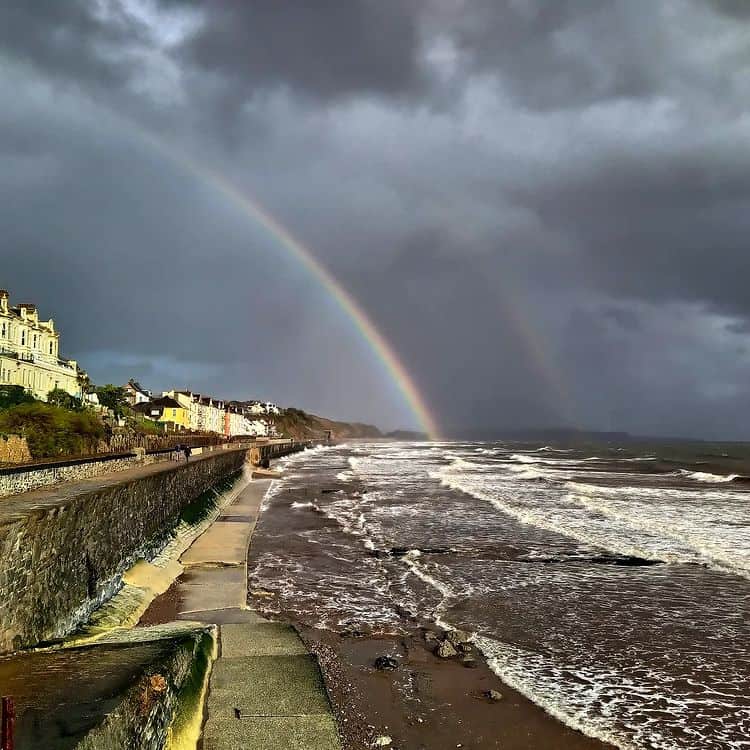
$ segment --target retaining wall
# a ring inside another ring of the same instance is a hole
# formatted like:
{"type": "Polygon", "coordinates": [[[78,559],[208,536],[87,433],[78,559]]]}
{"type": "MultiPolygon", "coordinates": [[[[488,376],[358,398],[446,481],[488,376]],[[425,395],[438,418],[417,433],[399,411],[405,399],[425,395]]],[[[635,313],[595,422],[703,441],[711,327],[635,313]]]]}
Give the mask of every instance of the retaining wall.
{"type": "MultiPolygon", "coordinates": [[[[0,498],[7,497],[63,482],[78,481],[161,461],[173,460],[174,451],[166,449],[144,453],[142,449],[137,448],[135,452],[109,455],[43,461],[25,466],[0,467],[0,498]]],[[[193,455],[218,449],[214,446],[193,448],[193,455]]]]}
{"type": "Polygon", "coordinates": [[[0,463],[19,463],[27,461],[31,461],[32,457],[25,438],[15,435],[9,435],[7,436],[0,436],[0,463]]]}
{"type": "Polygon", "coordinates": [[[168,533],[184,509],[210,487],[239,471],[245,462],[246,449],[230,449],[202,455],[185,464],[161,464],[78,484],[68,484],[0,500],[0,654],[63,636],[87,619],[92,610],[116,591],[122,574],[146,548],[168,533]]]}

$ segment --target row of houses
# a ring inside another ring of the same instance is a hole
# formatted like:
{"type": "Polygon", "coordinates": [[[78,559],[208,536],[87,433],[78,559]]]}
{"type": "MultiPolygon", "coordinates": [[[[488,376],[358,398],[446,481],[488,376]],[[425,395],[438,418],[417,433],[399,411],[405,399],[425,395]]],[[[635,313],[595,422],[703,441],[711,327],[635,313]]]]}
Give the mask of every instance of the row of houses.
{"type": "Polygon", "coordinates": [[[249,402],[226,401],[187,390],[176,390],[164,391],[158,399],[132,379],[125,387],[127,395],[133,409],[148,419],[162,423],[175,430],[185,430],[216,433],[229,437],[240,435],[271,436],[275,435],[275,428],[269,417],[281,413],[279,407],[271,402],[247,401],[249,402]]]}
{"type": "MultiPolygon", "coordinates": [[[[22,387],[39,400],[46,400],[51,390],[60,389],[97,409],[99,404],[95,393],[87,393],[84,385],[88,379],[86,373],[80,369],[76,361],[63,358],[60,353],[60,336],[53,319],[41,320],[36,304],[29,303],[11,304],[8,291],[0,289],[0,385],[14,385],[22,387]]],[[[227,401],[185,390],[164,391],[158,398],[133,379],[124,387],[130,405],[145,417],[169,425],[175,429],[217,433],[225,436],[244,435],[274,435],[271,417],[280,413],[279,407],[272,402],[252,401],[227,401]]]]}

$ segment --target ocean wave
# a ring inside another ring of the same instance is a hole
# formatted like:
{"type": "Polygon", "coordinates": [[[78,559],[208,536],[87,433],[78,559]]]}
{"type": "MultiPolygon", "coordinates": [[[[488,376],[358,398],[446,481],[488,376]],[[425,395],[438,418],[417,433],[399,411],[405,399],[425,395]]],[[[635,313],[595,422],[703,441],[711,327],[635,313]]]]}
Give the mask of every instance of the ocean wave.
{"type": "Polygon", "coordinates": [[[695,471],[691,471],[684,469],[680,469],[679,474],[699,482],[714,483],[726,483],[735,481],[742,476],[738,474],[734,474],[722,475],[705,472],[695,471]]]}
{"type": "MultiPolygon", "coordinates": [[[[609,682],[605,675],[591,675],[586,683],[572,682],[565,670],[558,670],[541,655],[528,652],[514,646],[481,635],[473,637],[473,642],[484,655],[490,668],[504,683],[524,696],[562,723],[588,736],[613,745],[623,750],[637,750],[642,746],[631,742],[625,737],[615,734],[606,715],[596,714],[588,710],[587,703],[592,703],[601,696],[603,686],[609,682]]],[[[663,745],[649,745],[653,747],[668,747],[663,745]]]]}
{"type": "Polygon", "coordinates": [[[541,461],[538,457],[530,456],[526,454],[511,454],[510,459],[516,461],[520,463],[541,463],[541,461]]]}
{"type": "MultiPolygon", "coordinates": [[[[732,574],[750,578],[750,535],[729,527],[719,518],[715,518],[717,512],[730,517],[737,517],[730,504],[720,510],[717,506],[707,508],[688,506],[688,499],[678,490],[661,491],[651,487],[646,493],[630,487],[630,494],[618,491],[629,488],[604,488],[570,482],[566,486],[573,491],[566,497],[594,513],[621,524],[628,529],[661,540],[662,545],[669,550],[668,562],[701,563],[732,574]],[[661,496],[662,502],[656,507],[652,501],[653,496],[661,496]]],[[[716,493],[711,493],[723,500],[731,499],[716,493]]]]}
{"type": "Polygon", "coordinates": [[[319,506],[313,502],[310,501],[306,502],[298,502],[296,501],[291,503],[290,507],[295,510],[300,509],[312,509],[319,512],[321,510],[319,506]]]}

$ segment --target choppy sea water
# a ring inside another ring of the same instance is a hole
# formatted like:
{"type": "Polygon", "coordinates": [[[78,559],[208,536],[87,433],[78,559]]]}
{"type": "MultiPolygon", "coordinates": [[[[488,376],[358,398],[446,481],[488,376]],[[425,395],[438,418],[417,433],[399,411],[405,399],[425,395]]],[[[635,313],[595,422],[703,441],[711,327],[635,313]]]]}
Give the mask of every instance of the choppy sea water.
{"type": "Polygon", "coordinates": [[[750,486],[741,475],[748,456],[699,446],[552,446],[500,443],[356,443],[303,453],[286,460],[286,476],[270,490],[251,557],[253,584],[275,594],[268,606],[307,624],[338,631],[364,627],[398,633],[415,617],[469,630],[499,677],[567,724],[623,748],[714,750],[750,748],[750,486]]]}

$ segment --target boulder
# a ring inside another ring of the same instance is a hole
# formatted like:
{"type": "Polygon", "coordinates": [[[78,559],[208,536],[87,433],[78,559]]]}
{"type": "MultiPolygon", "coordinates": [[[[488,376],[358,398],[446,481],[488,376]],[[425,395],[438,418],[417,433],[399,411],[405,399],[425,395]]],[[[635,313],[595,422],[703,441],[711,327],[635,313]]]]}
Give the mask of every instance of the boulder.
{"type": "Polygon", "coordinates": [[[455,646],[469,642],[470,636],[466,632],[459,630],[450,630],[445,633],[445,639],[455,646]]]}
{"type": "Polygon", "coordinates": [[[443,658],[451,658],[457,656],[458,652],[450,642],[446,640],[441,642],[437,648],[435,652],[438,657],[443,658]]]}
{"type": "Polygon", "coordinates": [[[382,671],[391,671],[397,669],[399,666],[399,662],[394,657],[383,655],[376,658],[374,662],[375,668],[382,671]]]}
{"type": "Polygon", "coordinates": [[[503,695],[499,692],[493,689],[490,689],[486,691],[485,690],[484,695],[489,701],[494,702],[498,702],[503,699],[503,695]]]}
{"type": "Polygon", "coordinates": [[[471,656],[462,656],[461,661],[462,665],[467,668],[476,668],[480,665],[475,658],[471,656]]]}
{"type": "Polygon", "coordinates": [[[439,634],[433,631],[427,630],[424,633],[424,640],[427,645],[433,647],[437,646],[441,640],[439,634]]]}

